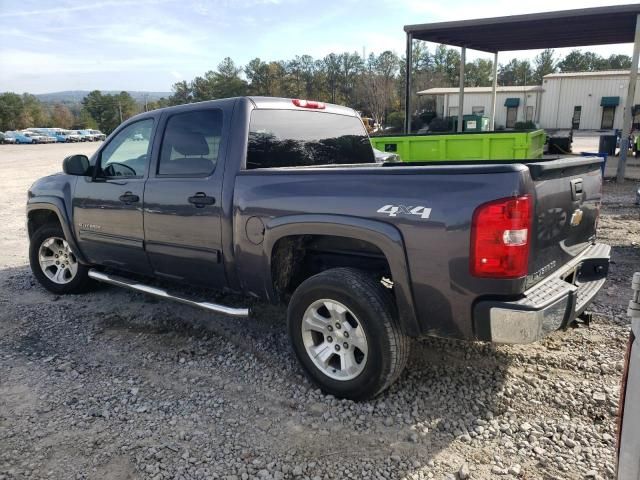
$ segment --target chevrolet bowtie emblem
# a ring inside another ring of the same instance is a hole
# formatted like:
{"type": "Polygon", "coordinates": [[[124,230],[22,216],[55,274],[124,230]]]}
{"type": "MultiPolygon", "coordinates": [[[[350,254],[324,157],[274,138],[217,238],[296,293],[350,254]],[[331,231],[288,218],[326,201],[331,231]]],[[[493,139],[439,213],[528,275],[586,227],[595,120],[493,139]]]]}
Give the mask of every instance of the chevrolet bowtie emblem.
{"type": "Polygon", "coordinates": [[[576,226],[580,224],[582,220],[583,216],[583,211],[579,209],[577,209],[572,214],[570,222],[571,226],[576,226]]]}

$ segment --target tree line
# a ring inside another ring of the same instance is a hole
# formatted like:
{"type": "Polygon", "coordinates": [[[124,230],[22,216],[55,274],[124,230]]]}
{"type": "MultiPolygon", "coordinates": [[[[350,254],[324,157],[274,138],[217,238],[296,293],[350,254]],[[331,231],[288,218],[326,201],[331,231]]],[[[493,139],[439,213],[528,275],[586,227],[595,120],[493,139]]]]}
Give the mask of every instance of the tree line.
{"type": "MultiPolygon", "coordinates": [[[[242,67],[227,56],[216,68],[190,81],[182,81],[173,85],[168,104],[174,105],[242,95],[258,95],[307,98],[350,106],[373,118],[378,123],[398,127],[403,124],[405,59],[390,50],[377,55],[372,53],[365,57],[356,52],[332,53],[318,60],[308,55],[297,56],[291,60],[265,61],[257,57],[242,67]]],[[[543,76],[556,72],[595,71],[631,68],[631,57],[613,54],[606,58],[593,52],[574,50],[560,59],[552,48],[539,53],[532,61],[513,59],[498,65],[498,85],[541,85],[543,76]]],[[[459,85],[460,50],[440,45],[431,51],[424,42],[414,42],[412,57],[413,96],[417,97],[416,92],[435,87],[454,87],[459,85]]],[[[481,58],[465,64],[465,86],[474,87],[492,85],[493,61],[481,58]]],[[[423,110],[434,109],[427,99],[419,107],[423,110]]],[[[412,98],[412,105],[418,105],[417,98],[412,98]]]]}
{"type": "MultiPolygon", "coordinates": [[[[44,104],[31,94],[3,93],[0,97],[0,131],[18,129],[34,126],[53,126],[65,128],[97,128],[107,133],[113,131],[120,122],[140,112],[166,106],[244,95],[257,95],[305,98],[346,105],[354,108],[381,124],[398,127],[403,123],[405,58],[391,51],[363,56],[356,52],[332,53],[319,60],[308,55],[297,56],[290,60],[264,61],[257,57],[242,67],[227,56],[216,68],[192,79],[175,83],[169,98],[143,104],[136,102],[126,91],[119,94],[103,94],[97,90],[90,92],[80,103],[66,104],[44,104]]],[[[630,56],[613,54],[605,58],[593,52],[574,50],[561,59],[551,48],[539,53],[532,61],[513,59],[498,66],[498,85],[541,85],[543,76],[555,72],[594,71],[631,68],[630,56]]],[[[435,108],[428,99],[418,103],[416,92],[435,87],[454,87],[459,85],[460,50],[441,45],[430,50],[424,42],[414,42],[412,59],[413,104],[423,111],[435,108]]],[[[480,58],[465,64],[465,86],[491,86],[494,63],[490,60],[480,58]]]]}
{"type": "Polygon", "coordinates": [[[68,102],[58,103],[42,102],[34,95],[27,93],[21,95],[9,92],[0,94],[0,131],[10,131],[36,127],[53,127],[67,129],[99,129],[106,133],[110,133],[123,121],[146,110],[151,110],[169,105],[168,99],[162,99],[144,104],[137,102],[129,93],[124,91],[118,94],[104,94],[96,90],[91,92],[80,102],[68,102]]]}

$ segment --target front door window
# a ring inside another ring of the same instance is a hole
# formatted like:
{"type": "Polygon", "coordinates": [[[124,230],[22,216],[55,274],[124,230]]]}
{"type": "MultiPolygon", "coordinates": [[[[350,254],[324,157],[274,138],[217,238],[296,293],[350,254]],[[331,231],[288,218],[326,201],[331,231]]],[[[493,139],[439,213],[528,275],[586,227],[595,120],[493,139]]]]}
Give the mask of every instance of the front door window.
{"type": "Polygon", "coordinates": [[[141,178],[144,174],[150,142],[150,137],[153,126],[153,119],[146,119],[130,124],[118,133],[114,139],[105,147],[101,154],[101,175],[108,178],[117,177],[133,177],[141,178]]]}

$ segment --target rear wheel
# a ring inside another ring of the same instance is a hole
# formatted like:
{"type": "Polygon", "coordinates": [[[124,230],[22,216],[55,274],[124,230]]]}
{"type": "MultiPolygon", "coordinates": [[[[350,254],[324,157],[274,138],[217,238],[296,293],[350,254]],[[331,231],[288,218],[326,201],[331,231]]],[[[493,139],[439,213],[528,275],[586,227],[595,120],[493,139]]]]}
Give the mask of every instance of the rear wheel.
{"type": "Polygon", "coordinates": [[[405,367],[409,353],[410,341],[400,330],[392,297],[377,280],[365,272],[350,268],[335,268],[323,272],[308,279],[297,288],[291,299],[288,310],[288,328],[294,350],[308,377],[325,392],[339,397],[360,400],[371,398],[383,391],[397,379],[405,367]]]}
{"type": "Polygon", "coordinates": [[[69,244],[66,240],[60,226],[52,224],[45,224],[36,230],[31,238],[29,253],[31,270],[38,281],[45,289],[57,294],[80,293],[89,289],[94,283],[88,276],[89,267],[79,263],[69,244]]]}

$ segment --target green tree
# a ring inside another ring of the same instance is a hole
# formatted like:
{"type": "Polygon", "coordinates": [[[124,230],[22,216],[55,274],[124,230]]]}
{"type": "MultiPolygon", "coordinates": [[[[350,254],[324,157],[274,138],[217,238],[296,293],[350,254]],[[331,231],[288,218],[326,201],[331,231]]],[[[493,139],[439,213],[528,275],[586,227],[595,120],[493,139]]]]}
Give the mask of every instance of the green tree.
{"type": "Polygon", "coordinates": [[[273,90],[273,79],[268,64],[259,58],[255,58],[249,62],[244,69],[245,74],[249,82],[248,87],[248,92],[253,95],[270,95],[273,90]]]}
{"type": "Polygon", "coordinates": [[[96,121],[91,115],[87,109],[83,107],[79,110],[75,125],[79,129],[99,129],[100,127],[96,121]]]}
{"type": "Polygon", "coordinates": [[[243,69],[237,66],[230,57],[226,57],[218,66],[216,71],[213,75],[213,87],[212,92],[215,98],[224,98],[245,95],[247,91],[247,83],[239,76],[243,69]]]}
{"type": "Polygon", "coordinates": [[[493,66],[493,61],[479,58],[470,63],[467,63],[465,67],[465,86],[472,87],[490,86],[492,82],[493,66]]]}
{"type": "Polygon", "coordinates": [[[51,121],[53,126],[61,128],[68,129],[72,127],[74,123],[74,117],[70,109],[64,105],[60,104],[54,104],[51,115],[51,121]]]}
{"type": "Polygon", "coordinates": [[[444,45],[439,45],[436,49],[433,58],[433,63],[434,73],[438,76],[438,80],[441,86],[453,87],[459,85],[459,68],[461,59],[460,54],[456,49],[449,48],[444,45]]]}
{"type": "Polygon", "coordinates": [[[533,83],[532,76],[533,78],[533,70],[529,61],[525,60],[520,61],[516,59],[513,59],[506,64],[499,66],[498,80],[498,84],[502,86],[521,86],[533,83]]]}
{"type": "Polygon", "coordinates": [[[185,81],[181,81],[174,84],[172,88],[173,94],[169,97],[168,102],[171,105],[179,105],[193,102],[193,93],[190,85],[185,81]]]}
{"type": "Polygon", "coordinates": [[[103,94],[100,91],[96,90],[91,92],[83,99],[82,104],[84,108],[95,121],[100,129],[107,134],[110,133],[123,121],[138,113],[138,107],[134,99],[125,91],[115,95],[103,94]]]}
{"type": "Polygon", "coordinates": [[[627,69],[627,70],[631,68],[631,57],[627,55],[619,54],[611,54],[607,59],[607,68],[609,69],[622,70],[627,69]]]}
{"type": "Polygon", "coordinates": [[[338,56],[339,65],[338,76],[339,86],[338,91],[340,95],[341,101],[349,105],[353,105],[356,99],[355,96],[357,80],[364,66],[362,58],[356,53],[351,53],[345,52],[338,56]]]}
{"type": "Polygon", "coordinates": [[[334,53],[331,53],[325,57],[322,62],[323,72],[325,76],[326,84],[329,98],[328,100],[332,103],[336,103],[338,99],[338,86],[340,71],[340,60],[338,55],[334,53]]]}
{"type": "Polygon", "coordinates": [[[570,72],[593,71],[604,70],[608,68],[608,62],[601,56],[593,52],[583,52],[579,50],[572,50],[569,54],[564,57],[557,65],[559,71],[564,72],[570,72]]]}
{"type": "Polygon", "coordinates": [[[22,95],[22,99],[24,114],[29,120],[25,126],[28,127],[42,127],[47,126],[50,122],[49,114],[40,101],[32,94],[25,93],[22,95]]]}
{"type": "Polygon", "coordinates": [[[537,84],[542,84],[543,77],[548,74],[555,73],[557,69],[556,65],[556,61],[554,57],[554,49],[545,49],[539,54],[534,58],[534,64],[533,81],[537,84]]]}
{"type": "Polygon", "coordinates": [[[24,108],[22,98],[18,94],[6,92],[8,93],[0,94],[0,130],[4,131],[9,130],[15,130],[27,127],[20,122],[24,120],[23,115],[24,108]]]}

